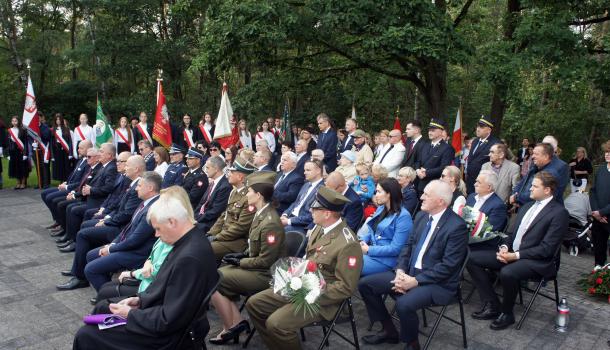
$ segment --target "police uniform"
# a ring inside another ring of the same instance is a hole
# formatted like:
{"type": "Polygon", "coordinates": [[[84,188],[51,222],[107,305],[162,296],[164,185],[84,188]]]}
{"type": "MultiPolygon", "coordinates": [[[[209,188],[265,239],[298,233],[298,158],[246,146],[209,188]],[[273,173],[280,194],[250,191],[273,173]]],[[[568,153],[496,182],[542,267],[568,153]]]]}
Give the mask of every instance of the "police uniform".
{"type": "MultiPolygon", "coordinates": [[[[182,162],[178,162],[176,163],[170,163],[164,175],[162,184],[162,188],[166,188],[174,185],[181,186],[183,182],[185,169],[187,169],[186,165],[182,162]]],[[[186,153],[187,150],[176,144],[172,144],[169,150],[169,154],[186,153]]]]}
{"type": "MultiPolygon", "coordinates": [[[[342,301],[351,296],[357,287],[362,267],[362,251],[354,233],[342,219],[331,230],[325,233],[324,228],[318,225],[310,232],[306,252],[306,258],[316,263],[326,282],[326,289],[318,299],[320,309],[318,313],[311,315],[306,315],[301,311],[296,313],[293,305],[283,297],[276,294],[269,288],[251,297],[248,301],[246,306],[251,320],[267,347],[271,349],[288,349],[293,350],[302,349],[297,333],[299,329],[313,322],[323,320],[332,320],[342,301]]],[[[322,186],[316,195],[316,199],[312,205],[312,209],[324,209],[339,212],[349,200],[341,194],[322,186]]]]}
{"type": "MultiPolygon", "coordinates": [[[[203,172],[201,166],[192,171],[188,168],[185,168],[183,175],[183,179],[182,186],[189,196],[189,199],[193,208],[196,208],[201,198],[206,191],[209,183],[208,180],[207,175],[203,172]]],[[[195,148],[190,148],[187,153],[187,158],[198,158],[203,161],[204,154],[199,150],[195,148]]]]}
{"type": "MultiPolygon", "coordinates": [[[[475,190],[474,185],[483,165],[484,164],[490,161],[489,153],[492,146],[501,142],[501,140],[490,134],[486,139],[482,140],[479,138],[474,138],[472,141],[467,161],[465,181],[468,194],[473,193],[475,190]]],[[[482,115],[478,122],[478,126],[483,127],[487,127],[493,129],[494,125],[488,117],[482,115]]]]}
{"type": "MultiPolygon", "coordinates": [[[[266,205],[255,213],[249,232],[248,249],[245,257],[239,259],[238,266],[230,265],[223,266],[218,270],[222,272],[221,284],[218,289],[219,293],[228,298],[234,300],[238,299],[240,295],[249,295],[267,288],[271,277],[268,269],[279,259],[286,255],[284,228],[276,211],[268,202],[266,205]]],[[[247,185],[255,190],[258,185],[274,187],[275,173],[257,172],[248,176],[247,185]]]]}
{"type": "MultiPolygon", "coordinates": [[[[207,233],[212,241],[211,245],[218,263],[226,254],[244,252],[248,246],[247,240],[249,235],[249,231],[257,208],[252,205],[248,205],[246,196],[248,189],[244,184],[242,187],[233,189],[229,197],[227,208],[207,233]]],[[[240,157],[236,157],[235,161],[229,171],[238,171],[249,175],[257,169],[252,164],[240,157]]]]}

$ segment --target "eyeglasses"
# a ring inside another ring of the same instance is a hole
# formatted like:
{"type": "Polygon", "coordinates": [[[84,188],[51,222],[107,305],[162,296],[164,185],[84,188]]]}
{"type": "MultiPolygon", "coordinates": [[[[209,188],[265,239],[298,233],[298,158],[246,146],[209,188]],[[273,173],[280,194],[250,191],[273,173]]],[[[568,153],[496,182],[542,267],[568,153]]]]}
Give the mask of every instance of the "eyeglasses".
{"type": "Polygon", "coordinates": [[[97,156],[95,155],[87,155],[86,158],[91,159],[91,158],[95,158],[97,156]]]}
{"type": "Polygon", "coordinates": [[[126,160],[117,160],[118,163],[125,163],[128,161],[126,160]]]}
{"type": "Polygon", "coordinates": [[[217,152],[218,150],[218,148],[210,148],[210,151],[213,152],[217,152]]]}
{"type": "Polygon", "coordinates": [[[138,148],[139,151],[143,151],[146,149],[144,148],[138,148]]]}

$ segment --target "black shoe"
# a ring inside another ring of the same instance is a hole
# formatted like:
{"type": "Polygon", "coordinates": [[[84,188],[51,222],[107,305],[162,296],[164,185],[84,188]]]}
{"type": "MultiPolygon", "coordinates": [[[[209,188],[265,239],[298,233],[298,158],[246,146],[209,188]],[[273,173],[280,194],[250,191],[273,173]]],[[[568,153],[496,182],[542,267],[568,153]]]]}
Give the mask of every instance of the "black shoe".
{"type": "Polygon", "coordinates": [[[95,298],[92,298],[89,300],[92,305],[96,305],[97,303],[97,298],[93,297],[95,298]]]}
{"type": "Polygon", "coordinates": [[[62,229],[58,231],[52,231],[50,234],[51,237],[54,237],[63,236],[65,233],[63,229],[62,229]]]}
{"type": "Polygon", "coordinates": [[[235,335],[231,338],[224,336],[228,333],[223,333],[218,337],[214,338],[210,338],[209,341],[211,344],[218,345],[223,345],[231,341],[232,340],[234,344],[238,344],[239,342],[239,334],[235,335]]]}
{"type": "Polygon", "coordinates": [[[496,308],[492,306],[488,303],[486,303],[483,307],[483,308],[478,311],[471,313],[471,317],[478,320],[495,320],[500,314],[500,312],[496,308]]]}
{"type": "Polygon", "coordinates": [[[75,242],[74,241],[70,239],[67,241],[62,243],[58,243],[55,245],[59,248],[63,248],[75,242]]]}
{"type": "Polygon", "coordinates": [[[86,280],[81,280],[76,277],[72,277],[69,281],[63,284],[58,285],[55,287],[59,290],[71,290],[79,288],[85,288],[89,286],[89,282],[86,280]]]}
{"type": "Polygon", "coordinates": [[[64,234],[64,235],[60,237],[55,240],[56,243],[64,243],[70,240],[70,237],[66,234],[64,234]]]}
{"type": "Polygon", "coordinates": [[[502,330],[515,323],[514,315],[505,313],[501,313],[490,325],[491,330],[502,330]]]}
{"type": "Polygon", "coordinates": [[[75,243],[73,242],[67,246],[59,249],[60,252],[65,253],[74,252],[75,250],[75,243]]]}
{"type": "Polygon", "coordinates": [[[72,270],[64,270],[60,272],[62,276],[71,277],[73,277],[73,275],[71,271],[72,270]]]}
{"type": "Polygon", "coordinates": [[[374,334],[367,335],[362,337],[362,339],[365,343],[373,345],[378,344],[387,343],[392,344],[396,344],[400,341],[399,340],[397,335],[390,335],[384,330],[382,330],[374,334]]]}
{"type": "Polygon", "coordinates": [[[239,337],[242,332],[251,333],[251,328],[247,320],[242,320],[242,321],[228,329],[226,332],[220,335],[220,339],[216,338],[209,339],[212,344],[216,344],[218,343],[223,344],[233,340],[234,343],[239,343],[239,337]]]}
{"type": "Polygon", "coordinates": [[[55,228],[49,229],[54,232],[59,231],[64,229],[62,227],[59,223],[55,228]]]}
{"type": "Polygon", "coordinates": [[[421,348],[419,343],[418,340],[415,340],[415,341],[408,343],[406,347],[405,346],[405,350],[420,350],[421,348]]]}
{"type": "Polygon", "coordinates": [[[59,226],[61,226],[58,223],[54,222],[54,223],[44,228],[50,230],[55,229],[59,226]]]}

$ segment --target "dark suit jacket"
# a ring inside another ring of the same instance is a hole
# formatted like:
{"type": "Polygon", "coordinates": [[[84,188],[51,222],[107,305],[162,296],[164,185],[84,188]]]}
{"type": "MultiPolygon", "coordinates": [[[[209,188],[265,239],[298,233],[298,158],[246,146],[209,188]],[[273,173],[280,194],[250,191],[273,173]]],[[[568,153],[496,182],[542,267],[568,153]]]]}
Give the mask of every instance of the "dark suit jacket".
{"type": "Polygon", "coordinates": [[[73,190],[76,190],[80,183],[82,178],[89,170],[89,166],[85,158],[78,161],[76,166],[69,176],[66,182],[67,184],[67,191],[69,192],[73,190]]]}
{"type": "Polygon", "coordinates": [[[429,182],[436,179],[439,179],[443,170],[446,166],[451,165],[451,163],[454,158],[455,152],[453,148],[445,142],[441,141],[433,148],[431,148],[431,144],[429,143],[422,147],[421,154],[421,162],[420,167],[426,168],[426,177],[418,182],[418,192],[421,193],[429,182]]]}
{"type": "Polygon", "coordinates": [[[128,224],[133,214],[142,201],[138,196],[136,189],[137,185],[137,182],[133,184],[133,186],[129,187],[132,181],[128,179],[128,186],[122,195],[118,207],[114,210],[106,214],[110,216],[110,218],[105,220],[105,225],[111,226],[120,227],[124,226],[128,224]]]}
{"type": "Polygon", "coordinates": [[[342,141],[338,151],[338,158],[341,153],[347,150],[351,150],[353,145],[354,145],[354,138],[349,136],[345,136],[347,137],[342,141]]]}
{"type": "MultiPolygon", "coordinates": [[[[275,188],[273,194],[273,200],[277,201],[278,204],[277,211],[280,215],[295,201],[301,188],[302,188],[304,181],[302,174],[297,173],[296,169],[295,169],[287,175],[275,188]]],[[[280,179],[283,173],[279,173],[277,179],[276,184],[280,179]]]]}
{"type": "Polygon", "coordinates": [[[402,189],[402,206],[409,211],[409,213],[413,216],[416,210],[419,203],[417,192],[413,184],[409,184],[408,186],[402,189]]]}
{"type": "Polygon", "coordinates": [[[118,207],[120,200],[122,196],[126,191],[128,187],[131,182],[131,180],[122,174],[117,174],[113,190],[100,206],[103,208],[106,213],[111,211],[118,207]]]}
{"type": "Polygon", "coordinates": [[[105,166],[101,168],[96,175],[88,184],[91,188],[90,193],[87,197],[87,207],[92,208],[99,207],[105,199],[114,189],[117,172],[116,163],[114,159],[105,166]]]}
{"type": "Polygon", "coordinates": [[[410,139],[407,143],[405,147],[406,151],[405,152],[405,156],[402,165],[403,167],[408,166],[416,170],[420,168],[421,164],[421,155],[422,151],[426,146],[429,142],[422,136],[419,140],[414,146],[412,151],[410,153],[410,139]]]}
{"type": "Polygon", "coordinates": [[[291,226],[301,226],[307,228],[312,223],[313,219],[311,214],[310,209],[311,204],[315,198],[318,188],[324,184],[324,181],[320,181],[316,186],[316,188],[310,193],[308,197],[304,197],[312,184],[309,182],[305,182],[298,194],[296,200],[283,212],[291,221],[291,226]],[[304,200],[304,204],[300,208],[297,216],[293,216],[292,213],[293,209],[297,207],[300,203],[299,199],[304,200]]]}
{"type": "Polygon", "coordinates": [[[296,172],[302,176],[304,176],[304,167],[305,163],[311,158],[311,154],[306,152],[297,162],[296,166],[294,171],[296,172]]]}
{"type": "MultiPolygon", "coordinates": [[[[599,211],[602,216],[610,217],[610,172],[607,171],[606,165],[602,165],[597,169],[595,180],[592,185],[590,192],[590,203],[592,211],[599,211]]],[[[596,222],[606,229],[606,231],[610,232],[610,224],[603,224],[596,222]]]]}
{"type": "Polygon", "coordinates": [[[276,172],[276,171],[273,167],[271,163],[269,163],[264,166],[264,167],[257,171],[265,171],[276,172]]]}
{"type": "MultiPolygon", "coordinates": [[[[492,226],[494,231],[503,231],[506,226],[508,218],[507,217],[507,209],[506,204],[502,201],[500,197],[493,193],[485,202],[481,207],[480,210],[488,216],[488,221],[492,226]]],[[[475,197],[477,193],[471,193],[468,197],[466,201],[466,205],[472,207],[475,205],[476,201],[475,197]]]]}
{"type": "Polygon", "coordinates": [[[326,165],[328,173],[334,171],[337,166],[337,146],[338,140],[337,135],[335,130],[329,129],[326,133],[320,132],[318,136],[317,148],[323,150],[324,154],[324,164],[326,165]]]}
{"type": "Polygon", "coordinates": [[[197,207],[202,198],[207,190],[209,183],[207,175],[199,168],[192,172],[191,173],[188,167],[183,167],[183,175],[182,186],[185,190],[189,196],[189,199],[193,208],[197,207]]]}
{"type": "Polygon", "coordinates": [[[419,285],[434,284],[451,291],[457,291],[457,287],[460,277],[459,273],[467,253],[468,247],[468,237],[467,226],[464,220],[452,211],[451,208],[447,208],[441,217],[428,244],[422,260],[422,270],[418,272],[413,272],[411,264],[411,254],[419,254],[415,250],[420,239],[425,239],[427,222],[429,214],[422,211],[417,214],[414,224],[414,229],[400,255],[397,264],[397,269],[401,269],[407,273],[414,273],[419,285]]]}
{"type": "Polygon", "coordinates": [[[203,229],[204,234],[212,227],[218,218],[226,209],[229,197],[232,190],[232,187],[225,176],[222,176],[216,186],[214,187],[206,206],[205,214],[199,214],[201,207],[206,201],[205,194],[201,199],[199,204],[195,210],[195,218],[200,225],[197,226],[203,229]]]}
{"type": "Polygon", "coordinates": [[[110,253],[119,252],[128,252],[145,257],[149,255],[156,240],[155,231],[151,225],[147,222],[146,217],[150,206],[159,198],[158,196],[153,199],[131,219],[130,225],[125,235],[123,240],[121,240],[123,234],[119,234],[113,241],[112,244],[109,248],[110,253]]]}
{"type": "Polygon", "coordinates": [[[158,272],[153,283],[144,292],[139,294],[140,302],[140,307],[129,312],[125,329],[128,334],[137,334],[157,339],[162,338],[167,340],[168,348],[175,348],[180,338],[202,304],[203,300],[210,292],[219,279],[212,249],[208,240],[198,229],[192,229],[176,242],[158,272]]]}
{"type": "Polygon", "coordinates": [[[472,143],[468,157],[468,162],[466,178],[467,193],[474,193],[474,184],[483,164],[489,161],[489,153],[491,146],[501,142],[501,140],[491,134],[483,144],[479,138],[475,138],[472,143]]]}
{"type": "MultiPolygon", "coordinates": [[[[527,259],[532,269],[543,276],[554,276],[556,267],[554,261],[555,254],[563,239],[563,235],[568,231],[569,214],[563,206],[556,201],[552,200],[543,208],[533,220],[522,238],[519,249],[520,259],[527,259]]],[[[535,202],[531,201],[525,205],[519,210],[514,227],[514,232],[504,239],[504,243],[508,246],[509,250],[513,251],[513,243],[519,227],[525,215],[529,209],[535,202]]]]}
{"type": "Polygon", "coordinates": [[[345,205],[341,215],[344,219],[349,227],[355,232],[356,232],[362,220],[363,214],[363,205],[362,201],[360,197],[349,185],[345,194],[345,195],[351,202],[345,205]]]}
{"type": "Polygon", "coordinates": [[[536,173],[540,171],[545,171],[554,176],[558,184],[553,196],[556,201],[563,204],[563,194],[569,179],[569,168],[565,162],[555,156],[554,156],[550,163],[549,163],[540,170],[533,162],[528,172],[517,184],[512,192],[517,194],[516,201],[521,205],[531,201],[530,194],[530,188],[536,173]]]}
{"type": "Polygon", "coordinates": [[[156,167],[156,163],[155,161],[153,152],[150,153],[150,154],[145,157],[144,157],[146,165],[146,171],[154,171],[155,167],[156,167]]]}

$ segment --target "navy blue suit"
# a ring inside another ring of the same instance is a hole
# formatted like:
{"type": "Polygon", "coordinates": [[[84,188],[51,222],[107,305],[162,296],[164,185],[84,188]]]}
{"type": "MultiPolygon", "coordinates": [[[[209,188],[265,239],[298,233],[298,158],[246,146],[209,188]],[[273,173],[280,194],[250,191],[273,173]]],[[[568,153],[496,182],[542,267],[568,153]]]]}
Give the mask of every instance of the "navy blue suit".
{"type": "Polygon", "coordinates": [[[396,268],[416,278],[419,285],[402,294],[398,294],[392,291],[393,286],[390,282],[396,276],[393,271],[384,272],[367,276],[360,279],[358,288],[365,303],[370,320],[374,322],[391,319],[382,298],[383,294],[390,294],[396,297],[396,310],[399,316],[401,325],[400,336],[402,341],[408,343],[418,339],[419,320],[416,312],[420,309],[435,304],[446,304],[451,302],[456,296],[458,284],[461,276],[459,274],[468,250],[468,235],[466,223],[448,207],[440,218],[430,239],[422,259],[422,270],[416,269],[411,263],[420,254],[417,248],[421,246],[420,240],[425,240],[428,233],[426,230],[429,214],[421,211],[416,217],[414,224],[414,229],[399,257],[396,268]]]}
{"type": "Polygon", "coordinates": [[[426,169],[426,177],[418,181],[418,193],[422,193],[426,185],[433,180],[440,178],[443,170],[446,166],[451,165],[451,163],[454,158],[455,152],[452,147],[442,140],[433,148],[431,143],[423,144],[421,151],[421,158],[420,167],[426,169]]]}
{"type": "Polygon", "coordinates": [[[320,132],[318,136],[317,148],[323,150],[324,154],[324,159],[323,161],[327,169],[327,173],[334,171],[337,166],[337,148],[338,140],[337,135],[335,130],[329,129],[326,133],[320,132]]]}
{"type": "Polygon", "coordinates": [[[196,221],[198,222],[197,227],[201,229],[204,234],[207,234],[208,230],[213,226],[220,215],[225,212],[230,194],[232,190],[232,187],[225,176],[221,176],[217,181],[219,182],[214,187],[208,201],[208,193],[206,192],[202,197],[194,212],[196,221]],[[200,213],[203,206],[205,206],[205,210],[203,214],[200,213]]]}
{"type": "Polygon", "coordinates": [[[483,164],[489,162],[490,159],[489,154],[491,146],[502,142],[495,136],[491,135],[483,142],[478,138],[473,139],[470,152],[468,156],[468,161],[466,177],[466,181],[467,193],[472,193],[475,191],[474,184],[483,164]]]}
{"type": "MultiPolygon", "coordinates": [[[[506,205],[499,196],[497,196],[494,192],[484,203],[479,210],[487,215],[489,224],[491,224],[494,231],[503,231],[506,226],[508,218],[507,217],[507,209],[506,205]]],[[[466,206],[474,207],[476,201],[475,197],[477,193],[471,193],[468,197],[466,201],[466,206]]]]}
{"type": "Polygon", "coordinates": [[[410,184],[401,190],[402,194],[402,205],[413,217],[416,211],[419,202],[417,192],[413,184],[410,184]]]}
{"type": "Polygon", "coordinates": [[[154,154],[151,150],[151,153],[150,153],[145,157],[144,158],[146,166],[146,171],[154,171],[156,164],[154,157],[154,154]]]}
{"type": "Polygon", "coordinates": [[[302,176],[304,176],[304,166],[305,164],[311,157],[310,153],[307,153],[307,152],[303,155],[302,155],[300,159],[298,159],[296,166],[294,170],[294,171],[302,176]]]}
{"type": "Polygon", "coordinates": [[[181,186],[184,178],[183,174],[187,166],[181,162],[179,163],[173,163],[169,164],[164,176],[162,184],[163,189],[174,185],[181,186]]]}
{"type": "Polygon", "coordinates": [[[282,179],[283,173],[278,174],[278,178],[275,185],[273,196],[273,200],[277,201],[278,204],[277,211],[280,215],[295,201],[304,182],[302,174],[298,173],[296,168],[289,173],[286,177],[282,179]]]}
{"type": "Polygon", "coordinates": [[[530,188],[536,173],[540,171],[545,171],[554,176],[557,182],[557,188],[553,194],[554,200],[558,201],[561,204],[563,204],[563,194],[569,180],[569,168],[567,164],[556,156],[554,156],[549,164],[540,169],[533,163],[528,172],[517,184],[513,190],[513,194],[517,194],[516,202],[520,205],[522,205],[531,201],[530,194],[530,188]]]}
{"type": "Polygon", "coordinates": [[[348,198],[351,202],[345,205],[341,215],[346,222],[349,227],[356,233],[362,220],[363,214],[363,205],[362,201],[360,197],[352,188],[348,186],[346,193],[343,195],[348,198]]]}
{"type": "Polygon", "coordinates": [[[307,192],[312,185],[310,182],[305,182],[298,194],[297,199],[286,209],[282,215],[285,215],[291,221],[290,225],[285,227],[285,231],[295,231],[304,232],[309,227],[313,220],[310,210],[310,207],[320,186],[323,185],[323,181],[319,181],[314,190],[310,192],[309,196],[306,197],[307,192]],[[292,213],[293,211],[302,201],[303,203],[295,217],[292,213]]]}
{"type": "Polygon", "coordinates": [[[114,190],[117,173],[116,162],[113,160],[102,167],[88,184],[90,187],[90,194],[86,197],[87,208],[99,208],[108,195],[114,190]]]}
{"type": "Polygon", "coordinates": [[[59,202],[64,200],[69,192],[77,188],[84,174],[88,173],[89,167],[85,158],[83,158],[77,162],[77,165],[70,174],[66,182],[67,190],[59,190],[59,188],[49,188],[42,191],[41,196],[42,200],[51,212],[53,218],[57,223],[57,205],[59,202]]]}
{"type": "Polygon", "coordinates": [[[348,135],[341,143],[341,144],[338,151],[338,159],[340,154],[347,150],[351,150],[353,145],[354,145],[354,139],[353,137],[348,135]]]}
{"type": "Polygon", "coordinates": [[[259,170],[257,171],[265,171],[276,172],[272,165],[273,163],[270,162],[264,166],[259,170]]]}
{"type": "Polygon", "coordinates": [[[110,254],[106,256],[99,256],[99,249],[95,248],[91,250],[87,253],[87,264],[84,270],[85,276],[97,291],[102,285],[110,280],[110,274],[121,269],[132,269],[141,266],[149,255],[156,240],[153,227],[147,222],[146,218],[149,207],[158,199],[158,195],[145,205],[141,210],[137,211],[131,221],[113,241],[109,247],[110,254]]]}

